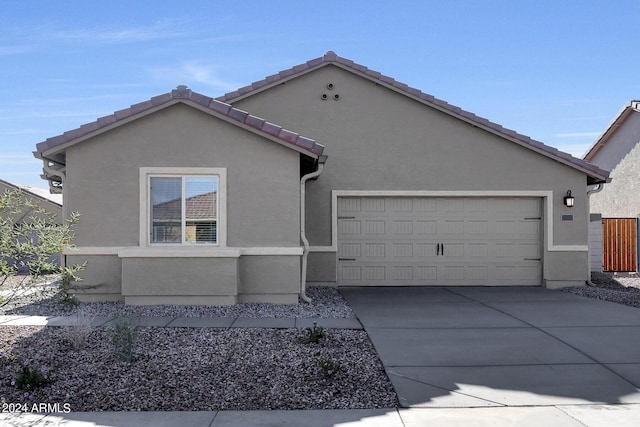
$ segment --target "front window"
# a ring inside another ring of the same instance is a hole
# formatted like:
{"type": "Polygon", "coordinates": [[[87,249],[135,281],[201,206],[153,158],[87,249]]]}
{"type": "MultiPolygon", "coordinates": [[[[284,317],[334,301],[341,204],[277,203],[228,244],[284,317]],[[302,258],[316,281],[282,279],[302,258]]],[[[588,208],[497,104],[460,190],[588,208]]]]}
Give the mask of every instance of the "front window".
{"type": "Polygon", "coordinates": [[[151,243],[206,244],[218,244],[218,222],[219,178],[215,176],[155,176],[150,178],[151,232],[150,239],[151,243]]]}

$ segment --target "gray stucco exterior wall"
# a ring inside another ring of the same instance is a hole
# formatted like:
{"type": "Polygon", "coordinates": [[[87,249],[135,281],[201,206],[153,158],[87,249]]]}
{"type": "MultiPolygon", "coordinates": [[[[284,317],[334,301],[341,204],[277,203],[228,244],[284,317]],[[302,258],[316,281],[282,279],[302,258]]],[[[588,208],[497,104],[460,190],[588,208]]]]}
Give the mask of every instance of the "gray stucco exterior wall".
{"type": "Polygon", "coordinates": [[[640,194],[640,113],[634,112],[629,116],[610,138],[594,156],[591,162],[603,168],[611,170],[611,182],[605,185],[601,192],[596,193],[591,196],[591,212],[601,214],[605,218],[634,218],[640,216],[640,198],[634,195],[640,194]]]}
{"type": "Polygon", "coordinates": [[[67,175],[64,189],[66,210],[81,212],[81,219],[76,228],[78,251],[66,252],[71,262],[89,261],[82,285],[88,288],[81,299],[123,299],[134,304],[179,303],[197,304],[232,303],[243,300],[242,292],[250,299],[263,293],[280,295],[280,302],[295,302],[299,291],[300,225],[300,203],[299,188],[300,154],[257,135],[186,105],[177,104],[118,127],[67,149],[67,175]],[[226,212],[219,212],[226,220],[226,243],[207,247],[154,246],[140,240],[141,208],[145,194],[141,194],[140,169],[155,168],[217,168],[226,170],[226,212]],[[243,255],[261,252],[280,254],[274,262],[257,264],[250,259],[244,260],[243,255]],[[271,279],[259,284],[249,279],[260,274],[271,279]],[[194,259],[191,251],[200,251],[194,259]]]}
{"type": "Polygon", "coordinates": [[[588,279],[588,213],[585,174],[429,107],[408,97],[334,66],[328,66],[233,103],[235,107],[244,109],[312,136],[327,148],[330,158],[320,179],[307,185],[307,234],[313,247],[309,261],[309,281],[335,281],[335,251],[332,252],[332,190],[381,191],[405,191],[476,192],[494,191],[510,192],[543,191],[550,192],[543,220],[545,229],[544,280],[547,285],[582,284],[588,279]],[[567,190],[571,190],[577,203],[573,209],[563,206],[563,198],[567,190]],[[562,215],[572,215],[571,220],[562,220],[562,215]],[[328,100],[322,100],[322,93],[328,93],[328,100]],[[327,88],[328,82],[334,86],[330,92],[327,88]]]}

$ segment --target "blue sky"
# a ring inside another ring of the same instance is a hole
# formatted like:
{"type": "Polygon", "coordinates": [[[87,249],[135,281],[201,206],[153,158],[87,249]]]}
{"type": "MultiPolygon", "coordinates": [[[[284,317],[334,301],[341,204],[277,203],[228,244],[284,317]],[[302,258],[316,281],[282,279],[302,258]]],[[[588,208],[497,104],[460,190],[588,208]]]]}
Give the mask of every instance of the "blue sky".
{"type": "Polygon", "coordinates": [[[41,166],[31,155],[36,143],[184,84],[203,94],[214,97],[322,55],[329,50],[467,110],[579,157],[629,100],[640,98],[640,55],[637,46],[637,26],[640,21],[640,0],[545,0],[277,1],[122,1],[22,1],[0,0],[0,179],[47,188],[40,178],[41,166]]]}

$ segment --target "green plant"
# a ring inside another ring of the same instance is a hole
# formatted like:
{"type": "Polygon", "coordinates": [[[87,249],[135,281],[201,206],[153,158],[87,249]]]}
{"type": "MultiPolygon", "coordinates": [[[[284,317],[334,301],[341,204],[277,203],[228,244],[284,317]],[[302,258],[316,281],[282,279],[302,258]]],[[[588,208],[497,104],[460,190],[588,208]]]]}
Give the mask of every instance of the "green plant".
{"type": "Polygon", "coordinates": [[[117,320],[109,332],[109,337],[110,341],[113,346],[113,356],[122,361],[130,362],[133,358],[137,337],[137,326],[132,323],[129,319],[122,318],[117,320]]]}
{"type": "Polygon", "coordinates": [[[82,280],[77,274],[78,272],[86,269],[86,261],[85,263],[69,266],[65,266],[62,270],[60,276],[60,294],[62,298],[59,302],[71,306],[76,306],[80,303],[72,292],[73,288],[74,290],[73,282],[78,282],[82,280]]]}
{"type": "Polygon", "coordinates": [[[322,326],[318,326],[316,322],[313,322],[313,327],[307,327],[306,330],[307,338],[307,342],[318,343],[323,340],[327,340],[327,334],[322,326]]]}
{"type": "Polygon", "coordinates": [[[225,356],[225,363],[230,363],[234,357],[236,353],[237,349],[237,345],[233,342],[227,349],[225,356]]]}
{"type": "Polygon", "coordinates": [[[342,370],[342,366],[340,362],[335,360],[322,358],[318,362],[318,366],[320,369],[322,375],[326,378],[331,378],[335,375],[342,370]]]}
{"type": "Polygon", "coordinates": [[[0,306],[6,305],[14,298],[29,291],[28,286],[34,284],[38,278],[51,274],[62,274],[64,280],[79,280],[75,273],[81,270],[84,266],[72,265],[62,268],[56,261],[57,257],[65,247],[71,247],[74,236],[71,227],[78,222],[79,214],[74,212],[66,219],[60,223],[54,214],[39,206],[20,189],[0,193],[0,288],[6,283],[8,279],[20,275],[20,280],[14,283],[11,291],[3,295],[0,306]]]}
{"type": "Polygon", "coordinates": [[[46,365],[36,366],[32,365],[29,360],[25,360],[22,365],[17,371],[16,378],[11,381],[12,385],[19,389],[30,393],[25,395],[25,397],[29,397],[31,391],[38,386],[51,382],[49,374],[49,369],[46,365]]]}
{"type": "Polygon", "coordinates": [[[92,332],[91,322],[92,324],[93,317],[78,311],[73,318],[72,324],[66,329],[64,339],[75,351],[83,347],[92,332]]]}

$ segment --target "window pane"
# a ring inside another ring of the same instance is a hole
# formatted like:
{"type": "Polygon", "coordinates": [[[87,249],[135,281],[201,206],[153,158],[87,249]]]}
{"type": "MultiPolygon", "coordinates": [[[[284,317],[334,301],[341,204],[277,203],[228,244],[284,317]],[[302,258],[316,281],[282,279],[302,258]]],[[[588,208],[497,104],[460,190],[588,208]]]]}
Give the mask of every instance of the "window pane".
{"type": "Polygon", "coordinates": [[[182,243],[181,232],[182,227],[181,223],[182,201],[181,190],[182,192],[181,178],[151,178],[152,228],[152,242],[157,243],[182,243]]]}
{"type": "Polygon", "coordinates": [[[186,194],[185,199],[186,212],[185,225],[185,241],[192,243],[217,243],[217,187],[218,181],[216,177],[187,177],[185,180],[185,190],[186,194]]]}

